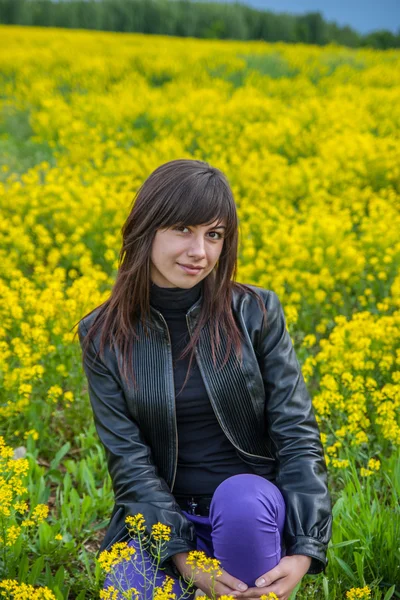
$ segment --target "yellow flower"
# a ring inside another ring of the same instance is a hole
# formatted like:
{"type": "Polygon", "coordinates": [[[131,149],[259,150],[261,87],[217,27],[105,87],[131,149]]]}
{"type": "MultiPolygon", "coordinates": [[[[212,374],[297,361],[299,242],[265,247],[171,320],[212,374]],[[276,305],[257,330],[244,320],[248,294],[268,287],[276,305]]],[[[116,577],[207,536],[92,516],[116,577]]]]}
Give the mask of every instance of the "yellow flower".
{"type": "Polygon", "coordinates": [[[18,501],[14,503],[14,508],[16,512],[22,514],[28,510],[28,504],[24,501],[18,501]]]}
{"type": "Polygon", "coordinates": [[[122,593],[122,598],[128,600],[140,600],[140,596],[139,591],[135,588],[129,588],[129,589],[123,592],[122,593]]]}
{"type": "Polygon", "coordinates": [[[8,528],[8,529],[6,533],[6,545],[8,546],[12,546],[17,540],[18,539],[21,532],[21,528],[22,527],[13,525],[8,528]]]}
{"type": "Polygon", "coordinates": [[[172,592],[173,584],[173,579],[167,575],[161,587],[156,587],[154,591],[153,600],[176,600],[176,594],[172,592]]]}
{"type": "Polygon", "coordinates": [[[110,550],[104,550],[97,559],[99,563],[101,568],[107,573],[111,571],[112,567],[126,560],[129,560],[136,552],[135,547],[129,546],[127,542],[118,542],[113,544],[110,550]]]}
{"type": "Polygon", "coordinates": [[[157,541],[162,541],[162,540],[166,541],[170,540],[171,531],[171,527],[165,525],[161,523],[157,523],[152,526],[151,534],[153,538],[157,541]]]}
{"type": "Polygon", "coordinates": [[[302,343],[302,346],[309,348],[313,347],[316,343],[316,336],[313,334],[309,334],[305,336],[302,343]]]}
{"type": "Polygon", "coordinates": [[[14,453],[12,448],[11,448],[7,446],[0,446],[0,458],[12,458],[14,453]]]}
{"type": "Polygon", "coordinates": [[[47,505],[41,504],[37,504],[32,513],[32,519],[36,521],[37,524],[41,523],[44,519],[46,519],[49,513],[49,508],[47,505]]]}
{"type": "Polygon", "coordinates": [[[379,460],[377,459],[371,458],[368,462],[368,468],[372,470],[378,471],[380,468],[381,464],[379,460]]]}
{"type": "Polygon", "coordinates": [[[48,399],[52,401],[53,403],[57,403],[58,398],[62,396],[63,392],[62,388],[58,385],[54,385],[49,388],[47,395],[48,399]]]}
{"type": "Polygon", "coordinates": [[[368,438],[367,434],[363,431],[358,431],[355,435],[354,439],[351,442],[351,446],[357,446],[368,442],[368,438]]]}
{"type": "Polygon", "coordinates": [[[12,598],[14,600],[57,600],[49,588],[45,587],[35,588],[31,585],[20,583],[17,580],[5,579],[0,582],[0,597],[12,598]]]}
{"type": "Polygon", "coordinates": [[[346,592],[346,599],[349,600],[366,600],[371,597],[371,592],[370,587],[366,586],[362,588],[352,588],[346,592]]]}
{"type": "Polygon", "coordinates": [[[333,458],[331,462],[332,466],[336,468],[348,468],[350,463],[348,459],[337,459],[333,458]]]}
{"type": "Polygon", "coordinates": [[[32,429],[25,432],[23,437],[26,439],[30,436],[32,436],[33,439],[36,440],[39,438],[39,434],[38,433],[35,429],[32,429]]]}
{"type": "Polygon", "coordinates": [[[209,573],[214,572],[218,576],[222,575],[222,571],[220,567],[220,561],[214,558],[208,557],[206,555],[203,551],[199,551],[190,551],[186,561],[187,564],[204,572],[208,572],[209,573]]]}
{"type": "Polygon", "coordinates": [[[142,513],[138,513],[135,515],[128,515],[125,520],[125,522],[130,532],[137,533],[143,533],[145,530],[145,520],[142,513]]]}
{"type": "Polygon", "coordinates": [[[368,477],[372,475],[373,473],[374,472],[370,470],[363,467],[361,467],[360,470],[360,475],[363,477],[368,477]]]}
{"type": "Polygon", "coordinates": [[[124,591],[120,591],[112,585],[106,588],[101,590],[99,596],[100,600],[120,600],[124,599],[129,600],[139,600],[140,596],[138,590],[135,588],[130,588],[124,591]]]}
{"type": "Polygon", "coordinates": [[[13,460],[8,462],[8,466],[10,470],[13,470],[16,475],[25,475],[29,470],[29,462],[27,459],[23,458],[18,458],[20,459],[13,460]]]}
{"type": "Polygon", "coordinates": [[[12,503],[13,497],[13,490],[11,486],[6,482],[4,478],[0,477],[0,515],[6,517],[10,515],[10,508],[12,503]]]}
{"type": "Polygon", "coordinates": [[[101,590],[99,596],[100,600],[119,600],[119,591],[113,586],[109,586],[106,588],[101,590]]]}

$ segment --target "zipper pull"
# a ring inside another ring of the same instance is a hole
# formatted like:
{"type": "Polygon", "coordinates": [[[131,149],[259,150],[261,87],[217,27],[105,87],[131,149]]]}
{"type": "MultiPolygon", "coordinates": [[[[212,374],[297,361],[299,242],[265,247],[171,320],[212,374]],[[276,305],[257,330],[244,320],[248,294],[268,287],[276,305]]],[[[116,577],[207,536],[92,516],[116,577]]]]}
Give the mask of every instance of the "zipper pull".
{"type": "Polygon", "coordinates": [[[195,510],[198,504],[195,502],[193,496],[189,502],[188,500],[189,508],[189,514],[196,515],[195,510]]]}

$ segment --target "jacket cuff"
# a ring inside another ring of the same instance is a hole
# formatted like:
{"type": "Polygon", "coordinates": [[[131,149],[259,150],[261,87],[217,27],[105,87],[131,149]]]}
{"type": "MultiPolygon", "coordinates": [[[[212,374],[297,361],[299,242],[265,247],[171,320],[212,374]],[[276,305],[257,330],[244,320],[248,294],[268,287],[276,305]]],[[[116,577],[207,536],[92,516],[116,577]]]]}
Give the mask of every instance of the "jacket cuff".
{"type": "Polygon", "coordinates": [[[327,546],[318,541],[317,539],[305,536],[299,536],[293,537],[292,535],[286,542],[286,554],[287,556],[299,554],[308,556],[312,558],[310,566],[306,574],[318,574],[325,571],[328,564],[326,553],[327,546]]]}

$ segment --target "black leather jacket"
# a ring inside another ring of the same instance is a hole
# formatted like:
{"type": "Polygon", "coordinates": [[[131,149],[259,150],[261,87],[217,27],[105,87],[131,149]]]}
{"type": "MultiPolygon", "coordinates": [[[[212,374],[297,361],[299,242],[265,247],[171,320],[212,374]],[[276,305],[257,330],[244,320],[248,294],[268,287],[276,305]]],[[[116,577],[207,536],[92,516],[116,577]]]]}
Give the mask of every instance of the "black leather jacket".
{"type": "MultiPolygon", "coordinates": [[[[308,574],[320,573],[327,565],[326,553],[332,526],[331,500],[327,484],[327,471],[319,431],[312,405],[288,331],[281,303],[275,292],[254,286],[249,286],[260,294],[266,306],[268,317],[265,325],[260,307],[250,293],[233,292],[232,308],[246,339],[243,345],[243,367],[234,353],[221,371],[213,366],[208,324],[203,330],[196,353],[196,360],[213,408],[222,428],[242,459],[252,465],[256,473],[267,477],[279,487],[287,504],[284,540],[287,555],[302,554],[313,557],[308,574]]],[[[140,343],[136,342],[137,350],[133,352],[134,370],[140,389],[136,392],[122,381],[117,364],[117,354],[106,345],[104,362],[97,356],[99,334],[92,344],[83,366],[88,380],[88,389],[97,431],[106,452],[109,472],[113,483],[115,502],[108,528],[99,551],[110,548],[113,543],[129,539],[125,524],[125,516],[142,513],[149,528],[158,521],[172,527],[172,533],[162,565],[168,574],[176,576],[178,572],[170,559],[171,555],[196,549],[196,533],[193,525],[182,512],[173,495],[173,489],[177,465],[177,434],[171,344],[167,325],[161,313],[151,306],[148,323],[150,334],[147,338],[139,322],[140,343]]],[[[186,314],[189,332],[193,332],[200,309],[202,295],[186,314]]],[[[81,344],[98,309],[80,321],[78,331],[81,344]]],[[[222,346],[219,356],[222,362],[226,346],[222,346]]]]}

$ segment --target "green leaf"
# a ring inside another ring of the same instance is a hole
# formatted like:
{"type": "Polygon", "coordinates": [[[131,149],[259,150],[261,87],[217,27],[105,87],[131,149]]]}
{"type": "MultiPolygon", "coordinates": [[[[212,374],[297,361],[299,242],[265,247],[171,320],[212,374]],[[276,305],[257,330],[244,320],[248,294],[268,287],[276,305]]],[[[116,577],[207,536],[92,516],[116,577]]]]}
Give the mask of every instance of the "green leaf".
{"type": "Polygon", "coordinates": [[[55,469],[57,468],[59,464],[62,459],[67,453],[69,450],[71,445],[70,442],[66,442],[60,449],[56,454],[55,458],[53,460],[50,465],[50,470],[55,469]]]}
{"type": "Polygon", "coordinates": [[[61,565],[58,569],[54,577],[54,584],[59,588],[61,588],[64,581],[65,574],[63,565],[61,565]]]}
{"type": "Polygon", "coordinates": [[[23,544],[23,537],[21,534],[20,536],[15,543],[13,547],[13,550],[14,560],[18,559],[21,553],[23,544]]]}
{"type": "Polygon", "coordinates": [[[355,582],[356,581],[356,577],[355,575],[347,563],[338,557],[334,555],[335,559],[351,580],[351,581],[355,582]]]}
{"type": "Polygon", "coordinates": [[[82,525],[82,520],[85,518],[87,513],[90,508],[92,508],[93,502],[91,497],[86,495],[83,499],[81,507],[81,523],[82,525]]]}
{"type": "Polygon", "coordinates": [[[87,576],[90,578],[88,579],[92,579],[91,575],[92,567],[88,555],[86,551],[85,550],[82,554],[81,559],[82,563],[85,565],[87,572],[87,576]]]}
{"type": "Polygon", "coordinates": [[[64,477],[63,486],[64,490],[63,488],[64,497],[68,497],[72,484],[71,477],[69,473],[66,473],[64,477]]]}
{"type": "Polygon", "coordinates": [[[393,585],[386,593],[383,600],[390,600],[392,597],[395,591],[395,585],[393,585]]]}
{"type": "Polygon", "coordinates": [[[60,483],[63,481],[63,474],[57,469],[52,469],[47,472],[47,476],[53,481],[56,481],[60,483]]]}
{"type": "Polygon", "coordinates": [[[335,503],[332,509],[332,513],[334,518],[340,513],[345,503],[343,497],[340,497],[335,503]]]}
{"type": "Polygon", "coordinates": [[[25,581],[28,570],[28,558],[25,554],[21,560],[20,559],[18,577],[19,581],[25,581]]]}
{"type": "Polygon", "coordinates": [[[360,541],[360,539],[356,539],[352,540],[349,540],[330,545],[329,549],[337,548],[353,544],[360,541]]]}
{"type": "Polygon", "coordinates": [[[363,587],[366,585],[364,577],[364,555],[357,552],[354,552],[354,558],[356,566],[359,579],[363,587]]]}
{"type": "Polygon", "coordinates": [[[99,524],[95,525],[92,526],[92,531],[97,531],[101,529],[103,529],[107,526],[109,522],[109,518],[107,518],[100,522],[99,524]]]}
{"type": "Polygon", "coordinates": [[[324,595],[325,600],[329,600],[329,582],[327,578],[328,577],[323,576],[322,580],[324,595]]]}
{"type": "Polygon", "coordinates": [[[52,590],[53,593],[57,600],[64,600],[64,597],[58,586],[54,586],[54,587],[52,590]]]}
{"type": "Polygon", "coordinates": [[[45,553],[48,551],[49,543],[52,538],[52,528],[47,522],[43,521],[39,526],[38,530],[39,536],[39,544],[40,552],[45,553]]]}
{"type": "Polygon", "coordinates": [[[69,519],[70,525],[74,527],[72,528],[75,536],[80,529],[80,525],[79,527],[80,521],[81,507],[80,498],[78,493],[73,487],[70,492],[69,499],[69,507],[71,510],[71,515],[69,519]]]}
{"type": "Polygon", "coordinates": [[[28,584],[35,585],[44,565],[44,557],[40,556],[34,563],[31,569],[28,580],[28,584]]]}
{"type": "Polygon", "coordinates": [[[295,600],[298,591],[299,591],[301,584],[301,582],[299,582],[294,589],[289,597],[289,600],[295,600]]]}

